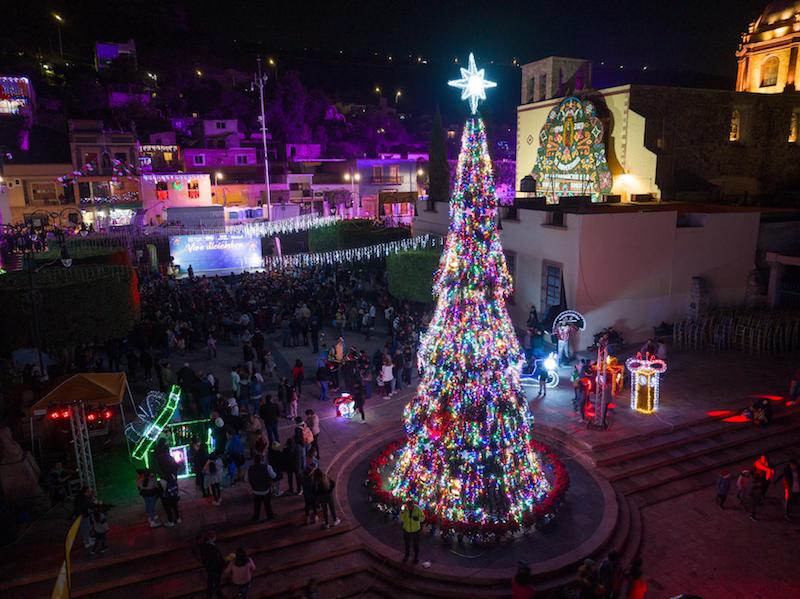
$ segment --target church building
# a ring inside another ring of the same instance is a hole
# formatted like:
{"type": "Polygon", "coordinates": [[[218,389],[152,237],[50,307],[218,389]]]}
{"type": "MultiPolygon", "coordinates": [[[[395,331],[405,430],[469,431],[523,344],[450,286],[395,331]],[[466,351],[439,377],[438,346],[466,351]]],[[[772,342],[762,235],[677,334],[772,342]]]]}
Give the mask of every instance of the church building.
{"type": "Polygon", "coordinates": [[[592,88],[592,63],[576,58],[550,57],[522,66],[521,102],[517,110],[517,197],[545,197],[548,203],[557,203],[561,197],[579,196],[593,202],[652,202],[666,200],[748,202],[761,197],[781,197],[800,189],[800,93],[794,90],[799,67],[797,55],[800,44],[800,1],[771,3],[749,27],[736,56],[739,62],[736,89],[712,89],[632,83],[599,89],[592,88]]]}

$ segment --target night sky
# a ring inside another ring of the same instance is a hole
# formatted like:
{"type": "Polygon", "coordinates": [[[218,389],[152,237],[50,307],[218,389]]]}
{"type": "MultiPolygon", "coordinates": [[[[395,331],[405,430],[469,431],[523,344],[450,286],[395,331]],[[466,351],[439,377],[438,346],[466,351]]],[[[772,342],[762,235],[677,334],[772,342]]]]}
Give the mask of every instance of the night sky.
{"type": "Polygon", "coordinates": [[[518,101],[519,71],[511,66],[512,57],[523,63],[552,55],[592,58],[596,66],[595,86],[621,83],[647,65],[650,73],[666,71],[692,71],[715,76],[717,88],[735,77],[736,65],[734,54],[742,32],[767,4],[753,0],[644,2],[622,1],[522,2],[421,2],[343,0],[336,2],[205,1],[51,2],[35,1],[4,3],[4,37],[0,43],[0,69],[7,70],[10,56],[19,50],[48,52],[57,48],[56,26],[50,14],[57,10],[66,20],[63,30],[65,51],[89,61],[93,40],[124,41],[130,37],[136,39],[142,67],[158,71],[158,65],[180,60],[208,69],[232,66],[246,71],[252,69],[256,52],[275,57],[280,67],[297,70],[306,84],[322,86],[335,100],[369,101],[374,85],[380,85],[388,96],[402,88],[406,110],[428,110],[439,103],[447,113],[459,104],[443,81],[459,76],[453,57],[463,61],[472,50],[490,77],[501,82],[494,95],[495,109],[512,110],[518,101]],[[601,61],[605,64],[606,74],[599,73],[601,61]]]}

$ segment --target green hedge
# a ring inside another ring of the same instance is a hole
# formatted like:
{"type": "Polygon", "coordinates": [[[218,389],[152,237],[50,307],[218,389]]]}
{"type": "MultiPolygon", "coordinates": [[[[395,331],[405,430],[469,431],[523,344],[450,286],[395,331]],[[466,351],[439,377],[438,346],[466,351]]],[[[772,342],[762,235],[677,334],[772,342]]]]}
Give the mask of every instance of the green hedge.
{"type": "Polygon", "coordinates": [[[433,277],[438,267],[441,254],[441,248],[430,248],[421,250],[415,250],[394,254],[387,257],[387,264],[389,291],[392,296],[400,299],[425,303],[433,301],[432,290],[433,277]]]}
{"type": "MultiPolygon", "coordinates": [[[[56,350],[82,343],[103,342],[109,339],[124,336],[129,332],[138,316],[139,300],[135,271],[129,266],[91,265],[79,265],[66,269],[58,267],[44,269],[34,275],[35,296],[38,307],[40,335],[43,349],[56,350]]],[[[0,352],[34,345],[28,275],[24,270],[0,275],[0,313],[4,314],[3,332],[0,336],[0,352]]]]}
{"type": "Polygon", "coordinates": [[[340,221],[332,225],[308,230],[308,246],[310,252],[322,252],[343,249],[348,249],[373,245],[386,242],[409,238],[411,234],[408,228],[388,228],[375,226],[372,221],[365,219],[340,221]]]}

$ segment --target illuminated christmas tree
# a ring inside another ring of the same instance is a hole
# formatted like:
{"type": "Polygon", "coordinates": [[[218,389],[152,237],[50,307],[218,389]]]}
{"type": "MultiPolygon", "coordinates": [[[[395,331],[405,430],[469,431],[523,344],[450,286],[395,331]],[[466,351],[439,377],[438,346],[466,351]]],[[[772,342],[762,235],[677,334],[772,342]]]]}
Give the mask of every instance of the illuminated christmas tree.
{"type": "Polygon", "coordinates": [[[515,528],[544,501],[552,487],[542,472],[541,461],[530,440],[526,402],[519,379],[520,348],[505,304],[512,285],[496,226],[497,201],[483,120],[476,114],[477,98],[485,98],[486,82],[470,54],[470,69],[462,69],[463,80],[450,83],[465,90],[462,97],[469,100],[473,111],[464,128],[454,191],[451,198],[449,231],[434,284],[437,307],[418,354],[422,377],[415,400],[408,405],[404,414],[407,441],[390,476],[387,487],[397,499],[414,498],[432,519],[448,529],[469,530],[500,525],[515,528]]]}

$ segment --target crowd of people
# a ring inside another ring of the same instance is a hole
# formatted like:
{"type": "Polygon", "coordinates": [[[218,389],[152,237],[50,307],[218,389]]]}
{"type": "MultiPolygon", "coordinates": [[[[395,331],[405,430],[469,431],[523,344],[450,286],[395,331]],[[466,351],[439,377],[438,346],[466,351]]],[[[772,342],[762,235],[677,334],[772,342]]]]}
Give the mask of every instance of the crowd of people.
{"type": "MultiPolygon", "coordinates": [[[[227,277],[190,277],[184,280],[148,275],[140,283],[141,319],[127,338],[97,347],[80,347],[75,356],[86,370],[125,369],[132,384],[168,392],[174,383],[182,388],[177,419],[210,418],[212,440],[193,438],[188,453],[198,497],[213,509],[224,509],[227,489],[242,485],[252,498],[252,521],[280,516],[279,496],[302,495],[306,524],[333,528],[341,523],[333,498],[335,482],[326,472],[320,457],[320,423],[316,405],[330,409],[332,394],[349,393],[355,402],[356,419],[366,422],[365,403],[375,396],[390,399],[416,376],[416,346],[426,317],[411,310],[409,306],[390,301],[380,274],[339,268],[309,268],[269,273],[249,273],[227,277]],[[370,352],[360,344],[368,342],[384,326],[387,335],[383,347],[370,352]],[[269,350],[273,343],[301,356],[288,365],[269,350]],[[225,365],[222,355],[237,355],[235,363],[225,365]]],[[[181,497],[187,494],[178,484],[179,466],[163,438],[158,441],[148,467],[138,470],[136,482],[150,528],[181,526],[181,497]]],[[[196,554],[208,573],[208,592],[217,595],[225,571],[244,597],[252,577],[252,561],[241,547],[232,560],[218,560],[213,532],[198,538],[196,554]]],[[[87,549],[102,551],[102,526],[94,523],[95,504],[87,502],[83,527],[87,549]]]]}
{"type": "MultiPolygon", "coordinates": [[[[381,272],[328,267],[313,267],[221,277],[190,277],[183,280],[146,274],[140,282],[141,318],[126,339],[78,347],[70,354],[71,367],[81,371],[125,370],[132,383],[168,391],[173,384],[181,385],[180,418],[209,417],[213,440],[193,438],[188,455],[198,495],[212,509],[223,509],[226,490],[237,485],[246,489],[252,500],[252,521],[280,517],[280,496],[302,496],[305,525],[339,526],[340,522],[333,499],[335,482],[326,472],[320,454],[320,423],[317,404],[329,410],[333,394],[350,393],[358,420],[366,422],[366,404],[374,397],[390,399],[416,378],[416,348],[431,316],[390,298],[381,272]],[[300,357],[288,363],[269,349],[274,345],[300,357]],[[385,344],[370,352],[363,345],[385,335],[385,344]]],[[[163,439],[158,442],[150,467],[138,470],[136,482],[149,526],[170,528],[182,525],[179,467],[163,439]]],[[[783,481],[786,519],[800,496],[797,461],[791,462],[778,477],[765,455],[735,480],[724,470],[716,483],[717,503],[722,507],[735,484],[737,498],[755,521],[769,484],[783,481]]],[[[244,598],[256,569],[253,561],[241,546],[229,560],[222,557],[212,530],[199,537],[194,553],[207,571],[209,593],[219,596],[222,577],[229,577],[244,598]]],[[[582,597],[619,597],[624,580],[637,592],[626,597],[644,597],[640,561],[624,572],[618,555],[613,551],[599,566],[587,559],[577,574],[582,597]]],[[[80,536],[91,555],[107,551],[108,511],[85,487],[76,499],[75,514],[83,516],[80,536]]],[[[596,364],[584,358],[571,365],[575,413],[584,421],[596,378],[596,364]]],[[[419,535],[424,517],[419,507],[409,503],[401,509],[400,519],[405,545],[405,560],[419,560],[419,535]]],[[[536,315],[521,343],[529,361],[542,359],[551,349],[536,315]]],[[[515,597],[532,597],[531,572],[522,566],[513,583],[515,597]]],[[[641,352],[665,357],[666,345],[660,340],[649,340],[641,352]]],[[[568,346],[558,337],[558,360],[565,363],[571,358],[568,346]]]]}

